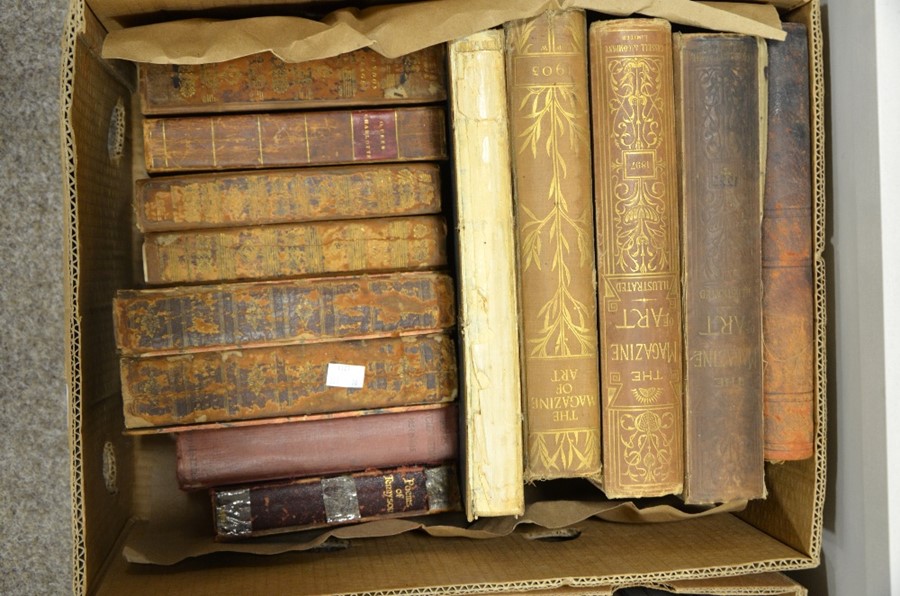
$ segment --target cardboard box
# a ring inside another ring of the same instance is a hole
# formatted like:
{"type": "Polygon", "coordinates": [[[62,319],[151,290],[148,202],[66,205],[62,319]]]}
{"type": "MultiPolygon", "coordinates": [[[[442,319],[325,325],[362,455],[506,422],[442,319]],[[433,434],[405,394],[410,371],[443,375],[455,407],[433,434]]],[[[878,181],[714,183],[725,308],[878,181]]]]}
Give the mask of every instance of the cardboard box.
{"type": "MultiPolygon", "coordinates": [[[[140,285],[140,250],[130,202],[134,179],[143,176],[134,68],[129,62],[101,58],[107,33],[121,43],[123,28],[176,16],[250,16],[257,10],[295,14],[289,0],[245,2],[248,6],[221,13],[208,7],[227,2],[178,0],[73,0],[63,46],[61,100],[69,307],[67,355],[72,457],[74,588],[76,593],[400,593],[550,592],[611,594],[618,586],[651,585],[733,594],[803,594],[802,589],[775,572],[819,565],[825,485],[824,88],[821,18],[818,0],[779,0],[787,19],[806,22],[810,28],[812,103],[817,379],[816,454],[811,460],[767,466],[768,497],[737,513],[724,513],[671,523],[614,523],[591,517],[577,519],[578,537],[567,541],[532,541],[520,528],[500,538],[433,537],[402,524],[333,532],[336,538],[370,534],[382,537],[353,541],[348,548],[299,553],[283,540],[229,547],[233,552],[188,559],[169,566],[135,564],[150,554],[162,563],[170,552],[204,552],[210,536],[204,495],[182,494],[175,486],[173,449],[169,437],[124,435],[118,363],[112,332],[111,299],[116,290],[140,285]],[[208,9],[198,13],[185,10],[193,5],[208,9]],[[271,556],[251,556],[240,552],[264,552],[271,556]]],[[[232,28],[241,22],[177,24],[162,36],[158,30],[125,40],[124,47],[145,56],[161,51],[202,60],[224,59],[222,52],[245,52],[261,41],[299,57],[313,58],[323,51],[371,44],[388,54],[412,51],[409,31],[418,31],[416,43],[427,45],[541,11],[548,1],[445,0],[423,9],[412,2],[384,11],[351,13],[322,24],[296,20],[262,20],[244,31],[232,28]],[[208,43],[213,35],[232,41],[224,44],[208,43]],[[444,18],[448,11],[459,11],[459,18],[444,18]]],[[[720,28],[773,36],[772,13],[755,4],[728,4],[729,11],[677,0],[635,1],[583,0],[577,4],[612,14],[627,15],[632,5],[650,4],[644,13],[698,25],[714,20],[720,28]]]]}

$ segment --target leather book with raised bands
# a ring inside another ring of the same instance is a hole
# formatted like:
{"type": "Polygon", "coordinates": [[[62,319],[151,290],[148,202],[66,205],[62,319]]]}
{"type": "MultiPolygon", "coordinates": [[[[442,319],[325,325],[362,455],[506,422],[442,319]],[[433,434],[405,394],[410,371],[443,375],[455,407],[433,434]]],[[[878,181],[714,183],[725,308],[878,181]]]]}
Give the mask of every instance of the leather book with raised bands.
{"type": "Polygon", "coordinates": [[[446,329],[456,324],[454,283],[448,274],[440,272],[404,272],[390,274],[300,279],[119,291],[113,301],[113,310],[116,344],[122,355],[158,355],[190,352],[379,337],[414,335],[446,329]]]}
{"type": "Polygon", "coordinates": [[[671,34],[669,22],[658,19],[623,19],[595,22],[590,29],[591,86],[593,111],[595,202],[597,229],[603,440],[603,489],[609,498],[649,497],[681,492],[683,479],[683,446],[680,251],[671,34]]]}
{"type": "Polygon", "coordinates": [[[150,284],[167,284],[292,277],[337,273],[356,273],[438,268],[447,265],[446,223],[441,215],[421,215],[405,217],[330,221],[152,233],[145,235],[143,249],[145,281],[150,284]]]}
{"type": "Polygon", "coordinates": [[[223,425],[175,433],[178,481],[181,488],[187,490],[239,484],[423,464],[439,464],[455,460],[458,454],[458,409],[456,403],[376,410],[367,410],[320,416],[297,421],[270,421],[263,424],[223,425]]]}
{"type": "Polygon", "coordinates": [[[402,108],[304,112],[283,112],[146,118],[143,125],[145,164],[149,174],[186,171],[223,170],[402,161],[430,161],[446,159],[445,117],[441,107],[400,107],[402,108]]]}
{"type": "Polygon", "coordinates": [[[763,301],[765,416],[765,458],[771,461],[797,460],[811,457],[814,450],[815,346],[811,164],[810,142],[809,67],[806,25],[783,22],[787,37],[784,42],[769,42],[769,96],[768,159],[763,226],[763,301]]]}
{"type": "Polygon", "coordinates": [[[297,63],[287,63],[270,53],[252,55],[223,62],[197,65],[176,65],[143,63],[139,65],[139,88],[142,113],[149,115],[184,113],[318,108],[367,105],[394,105],[443,101],[446,97],[445,49],[443,45],[436,45],[398,58],[387,58],[373,50],[365,48],[328,58],[297,63]]]}
{"type": "Polygon", "coordinates": [[[304,344],[151,357],[121,359],[123,409],[126,428],[155,427],[312,414],[454,401],[458,390],[455,341],[447,334],[424,335],[304,344]]]}
{"type": "Polygon", "coordinates": [[[677,127],[682,175],[682,202],[685,441],[686,463],[683,498],[687,504],[709,504],[765,497],[763,448],[761,219],[765,171],[766,117],[767,90],[765,81],[766,47],[761,38],[724,34],[674,34],[677,127]]]}
{"type": "Polygon", "coordinates": [[[441,213],[441,187],[439,165],[431,163],[398,163],[275,170],[180,175],[144,179],[136,181],[134,201],[136,223],[141,231],[146,232],[328,220],[356,219],[441,213]]]}
{"type": "Polygon", "coordinates": [[[385,470],[374,470],[336,476],[304,478],[286,482],[275,482],[210,490],[216,538],[222,541],[233,540],[376,520],[435,514],[460,509],[460,500],[456,469],[454,465],[437,466],[410,466],[385,470]]]}
{"type": "Polygon", "coordinates": [[[596,307],[593,196],[592,192],[586,22],[584,10],[546,12],[536,18],[507,24],[507,65],[516,214],[523,392],[526,427],[525,438],[525,481],[573,477],[599,477],[601,464],[597,312],[596,307]]]}

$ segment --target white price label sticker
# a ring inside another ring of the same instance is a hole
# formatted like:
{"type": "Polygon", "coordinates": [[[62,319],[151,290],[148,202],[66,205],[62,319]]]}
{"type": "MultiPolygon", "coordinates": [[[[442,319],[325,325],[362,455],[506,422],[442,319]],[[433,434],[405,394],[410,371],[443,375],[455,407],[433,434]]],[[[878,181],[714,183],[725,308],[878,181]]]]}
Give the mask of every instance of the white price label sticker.
{"type": "Polygon", "coordinates": [[[363,388],[365,379],[365,371],[366,367],[362,365],[354,365],[338,363],[329,363],[327,368],[326,379],[326,386],[332,387],[351,388],[363,388]]]}

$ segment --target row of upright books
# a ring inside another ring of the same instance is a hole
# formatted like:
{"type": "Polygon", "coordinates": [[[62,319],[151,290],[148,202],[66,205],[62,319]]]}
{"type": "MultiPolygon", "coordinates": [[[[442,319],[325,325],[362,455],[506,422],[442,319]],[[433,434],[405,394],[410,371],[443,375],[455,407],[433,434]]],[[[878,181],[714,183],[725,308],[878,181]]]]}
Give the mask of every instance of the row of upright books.
{"type": "Polygon", "coordinates": [[[184,490],[210,489],[218,538],[226,539],[395,516],[465,509],[467,518],[523,514],[525,484],[565,478],[585,478],[613,499],[680,494],[689,505],[765,498],[764,462],[811,456],[813,383],[808,81],[805,31],[789,23],[784,43],[721,33],[675,33],[659,19],[612,19],[588,23],[584,10],[544,14],[392,60],[367,49],[310,63],[286,64],[271,56],[254,56],[216,65],[139,67],[147,179],[136,182],[135,214],[144,238],[145,283],[153,287],[119,292],[114,307],[126,426],[134,432],[163,429],[176,435],[179,483],[184,490]]]}

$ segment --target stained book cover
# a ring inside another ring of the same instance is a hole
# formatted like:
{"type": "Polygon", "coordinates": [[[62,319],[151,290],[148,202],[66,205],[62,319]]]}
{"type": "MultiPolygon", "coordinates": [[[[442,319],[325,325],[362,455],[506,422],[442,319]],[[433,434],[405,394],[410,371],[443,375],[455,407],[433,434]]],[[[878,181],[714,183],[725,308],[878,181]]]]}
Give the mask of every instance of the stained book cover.
{"type": "Polygon", "coordinates": [[[785,22],[786,41],[769,43],[769,97],[768,158],[763,225],[764,356],[765,418],[765,458],[772,461],[796,460],[811,457],[814,450],[815,343],[812,220],[809,84],[809,63],[806,25],[785,22]]]}
{"type": "Polygon", "coordinates": [[[149,174],[186,171],[221,170],[404,161],[430,161],[446,159],[446,145],[444,111],[439,107],[400,107],[402,108],[303,112],[286,112],[145,118],[143,123],[145,165],[149,174]]]}
{"type": "Polygon", "coordinates": [[[683,305],[685,376],[685,439],[686,463],[683,499],[690,504],[707,504],[764,497],[762,353],[762,283],[761,228],[765,167],[767,103],[765,43],[757,37],[723,34],[678,34],[674,35],[677,126],[682,171],[683,305]]]}
{"type": "Polygon", "coordinates": [[[453,135],[457,220],[458,273],[459,271],[462,398],[465,402],[465,507],[468,518],[524,514],[522,411],[520,387],[518,308],[515,268],[515,239],[505,67],[505,34],[497,28],[457,39],[449,44],[450,106],[453,135]]]}
{"type": "Polygon", "coordinates": [[[683,448],[680,247],[671,34],[669,22],[657,19],[622,19],[593,23],[589,29],[594,141],[594,168],[600,314],[600,338],[603,435],[603,489],[610,498],[648,497],[681,492],[683,479],[683,448]]]}
{"type": "Polygon", "coordinates": [[[447,273],[429,271],[255,282],[119,291],[113,301],[114,328],[117,347],[123,355],[159,355],[189,352],[420,334],[449,328],[456,324],[454,283],[447,273]]]}
{"type": "Polygon", "coordinates": [[[270,53],[256,54],[223,62],[197,65],[140,64],[138,69],[141,110],[148,115],[203,112],[224,112],[257,110],[302,109],[365,105],[394,105],[443,101],[446,97],[445,49],[443,45],[436,45],[398,58],[388,58],[371,49],[365,48],[328,58],[297,63],[286,62],[270,53]]]}
{"type": "Polygon", "coordinates": [[[176,433],[177,477],[181,488],[187,490],[248,483],[424,464],[442,464],[456,459],[458,454],[458,409],[455,403],[374,410],[365,410],[304,420],[245,425],[221,425],[176,433]]]}
{"type": "Polygon", "coordinates": [[[434,514],[459,510],[460,502],[456,468],[453,464],[440,466],[412,466],[382,470],[375,470],[336,476],[306,478],[285,482],[210,489],[216,540],[225,541],[377,520],[434,514]]]}
{"type": "Polygon", "coordinates": [[[154,427],[302,415],[452,401],[457,398],[456,344],[448,334],[423,335],[232,350],[141,358],[121,358],[123,408],[126,428],[154,427]]]}
{"type": "Polygon", "coordinates": [[[437,268],[447,265],[446,223],[440,214],[403,217],[303,223],[151,233],[145,236],[143,248],[145,281],[150,284],[169,284],[291,277],[337,273],[354,273],[437,268]]]}
{"type": "Polygon", "coordinates": [[[523,397],[526,423],[525,476],[526,481],[573,477],[594,477],[599,480],[601,465],[598,346],[595,277],[596,272],[587,67],[587,30],[584,10],[545,12],[536,18],[507,24],[507,64],[516,222],[522,341],[523,397]]]}
{"type": "Polygon", "coordinates": [[[142,232],[147,232],[329,220],[339,220],[441,213],[441,186],[439,166],[433,163],[384,164],[216,173],[158,177],[138,180],[135,184],[134,207],[137,226],[142,232]]]}

